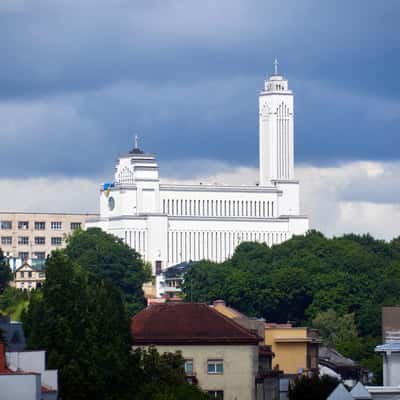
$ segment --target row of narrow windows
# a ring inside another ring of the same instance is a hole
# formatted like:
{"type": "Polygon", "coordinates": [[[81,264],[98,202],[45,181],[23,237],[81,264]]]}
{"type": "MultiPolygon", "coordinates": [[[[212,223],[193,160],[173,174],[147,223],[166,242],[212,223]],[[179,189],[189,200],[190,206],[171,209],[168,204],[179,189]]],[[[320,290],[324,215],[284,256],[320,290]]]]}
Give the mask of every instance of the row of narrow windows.
{"type": "Polygon", "coordinates": [[[162,208],[164,214],[182,216],[192,216],[243,217],[274,217],[276,212],[274,209],[274,201],[254,201],[232,200],[194,200],[172,199],[163,199],[162,208]]]}
{"type": "Polygon", "coordinates": [[[206,259],[217,262],[224,261],[233,254],[236,247],[241,243],[247,241],[255,241],[269,245],[279,244],[288,239],[288,232],[254,232],[206,231],[191,232],[183,231],[172,231],[168,233],[168,263],[173,264],[191,260],[193,261],[206,259]]]}
{"type": "Polygon", "coordinates": [[[136,230],[128,230],[130,231],[125,231],[124,235],[124,239],[125,243],[138,252],[144,257],[146,252],[146,231],[136,230]]]}

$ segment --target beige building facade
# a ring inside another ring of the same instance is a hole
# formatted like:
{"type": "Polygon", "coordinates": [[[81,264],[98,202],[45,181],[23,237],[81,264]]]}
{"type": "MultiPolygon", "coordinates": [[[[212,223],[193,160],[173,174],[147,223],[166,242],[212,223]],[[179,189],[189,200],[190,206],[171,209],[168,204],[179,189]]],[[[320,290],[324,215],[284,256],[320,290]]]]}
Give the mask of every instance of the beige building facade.
{"type": "Polygon", "coordinates": [[[44,259],[54,250],[65,246],[65,237],[77,229],[85,229],[86,222],[89,218],[93,218],[97,214],[78,214],[56,213],[32,213],[2,212],[0,215],[0,246],[5,256],[9,259],[10,265],[14,271],[23,264],[23,260],[30,260],[33,266],[36,264],[42,264],[44,259]]]}
{"type": "Polygon", "coordinates": [[[171,353],[180,352],[185,361],[185,371],[187,376],[195,381],[202,390],[209,394],[211,398],[230,400],[256,400],[256,387],[255,378],[258,372],[258,345],[202,345],[157,345],[156,348],[160,353],[173,352],[171,353]]]}
{"type": "Polygon", "coordinates": [[[41,287],[45,279],[45,273],[43,269],[39,268],[33,267],[26,262],[25,261],[23,265],[16,269],[13,282],[10,282],[12,286],[18,289],[31,291],[32,289],[36,289],[41,287]]]}

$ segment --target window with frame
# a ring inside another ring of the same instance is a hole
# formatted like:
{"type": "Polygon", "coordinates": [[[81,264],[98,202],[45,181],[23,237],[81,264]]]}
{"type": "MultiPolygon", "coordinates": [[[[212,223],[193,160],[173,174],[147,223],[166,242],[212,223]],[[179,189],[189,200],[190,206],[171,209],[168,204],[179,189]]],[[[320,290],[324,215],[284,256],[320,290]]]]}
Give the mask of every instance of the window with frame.
{"type": "Polygon", "coordinates": [[[32,272],[30,271],[28,271],[28,277],[31,278],[32,278],[32,272]]]}
{"type": "Polygon", "coordinates": [[[223,374],[223,360],[208,360],[207,365],[207,370],[208,374],[223,374]]]}
{"type": "Polygon", "coordinates": [[[71,222],[70,225],[70,229],[73,230],[81,229],[81,223],[79,222],[71,222]]]}
{"type": "Polygon", "coordinates": [[[207,391],[207,393],[211,400],[212,399],[223,400],[224,396],[224,392],[222,390],[218,390],[216,391],[207,391]]]}
{"type": "Polygon", "coordinates": [[[22,230],[26,230],[29,229],[29,221],[18,221],[18,229],[22,230]]]}
{"type": "Polygon", "coordinates": [[[62,228],[62,222],[60,221],[51,221],[51,229],[54,230],[61,230],[62,228]]]}
{"type": "Polygon", "coordinates": [[[45,230],[46,228],[46,223],[43,221],[35,221],[34,226],[35,230],[45,230]]]}
{"type": "Polygon", "coordinates": [[[62,237],[52,237],[51,240],[51,244],[55,246],[61,246],[62,242],[62,237]]]}
{"type": "Polygon", "coordinates": [[[45,243],[45,237],[38,236],[34,238],[34,241],[35,245],[44,245],[45,243]]]}
{"type": "Polygon", "coordinates": [[[18,258],[22,260],[23,261],[28,259],[29,257],[29,253],[27,252],[19,252],[18,254],[18,258]]]}
{"type": "Polygon", "coordinates": [[[193,359],[186,359],[184,362],[184,368],[185,374],[190,376],[193,375],[193,359]]]}
{"type": "Polygon", "coordinates": [[[34,252],[34,258],[41,260],[45,259],[46,257],[46,256],[45,252],[34,252]]]}
{"type": "Polygon", "coordinates": [[[20,277],[23,278],[24,278],[24,271],[21,271],[20,273],[20,277]]]}
{"type": "Polygon", "coordinates": [[[12,236],[2,236],[1,239],[1,244],[4,245],[12,245],[12,236]]]}
{"type": "Polygon", "coordinates": [[[29,237],[25,236],[19,236],[18,239],[18,244],[21,245],[28,245],[29,243],[29,237]]]}
{"type": "Polygon", "coordinates": [[[11,230],[12,228],[12,221],[1,221],[1,229],[6,230],[11,230]]]}

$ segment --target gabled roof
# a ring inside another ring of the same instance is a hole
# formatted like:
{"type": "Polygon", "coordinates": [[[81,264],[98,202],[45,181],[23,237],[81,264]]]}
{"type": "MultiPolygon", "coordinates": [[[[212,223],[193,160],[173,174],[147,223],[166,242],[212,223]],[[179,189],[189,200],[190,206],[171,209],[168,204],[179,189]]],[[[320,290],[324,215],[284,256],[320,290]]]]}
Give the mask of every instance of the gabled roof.
{"type": "Polygon", "coordinates": [[[353,400],[353,398],[352,396],[341,382],[335,389],[328,397],[327,400],[353,400]]]}
{"type": "Polygon", "coordinates": [[[143,310],[132,318],[131,327],[131,332],[133,336],[134,344],[140,345],[183,344],[222,344],[229,345],[242,344],[257,345],[262,339],[257,335],[244,328],[235,322],[219,313],[207,305],[202,303],[166,303],[164,304],[154,304],[143,310]]]}
{"type": "Polygon", "coordinates": [[[372,396],[361,382],[358,382],[350,392],[353,398],[353,399],[362,400],[372,399],[372,396]]]}

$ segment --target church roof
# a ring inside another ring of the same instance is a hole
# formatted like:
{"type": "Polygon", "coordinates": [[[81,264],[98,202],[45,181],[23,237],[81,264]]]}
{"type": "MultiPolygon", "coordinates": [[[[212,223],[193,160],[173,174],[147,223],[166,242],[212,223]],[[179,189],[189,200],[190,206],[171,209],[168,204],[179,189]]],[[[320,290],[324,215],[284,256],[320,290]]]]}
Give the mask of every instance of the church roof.
{"type": "Polygon", "coordinates": [[[133,149],[129,151],[129,154],[144,154],[144,153],[140,148],[136,148],[137,147],[133,148],[133,149]]]}
{"type": "Polygon", "coordinates": [[[173,344],[177,345],[186,344],[220,344],[233,345],[238,344],[257,345],[262,339],[262,338],[228,318],[219,313],[204,303],[167,303],[163,304],[154,304],[138,313],[132,318],[131,327],[131,331],[133,336],[134,344],[139,345],[150,345],[173,344]]]}

